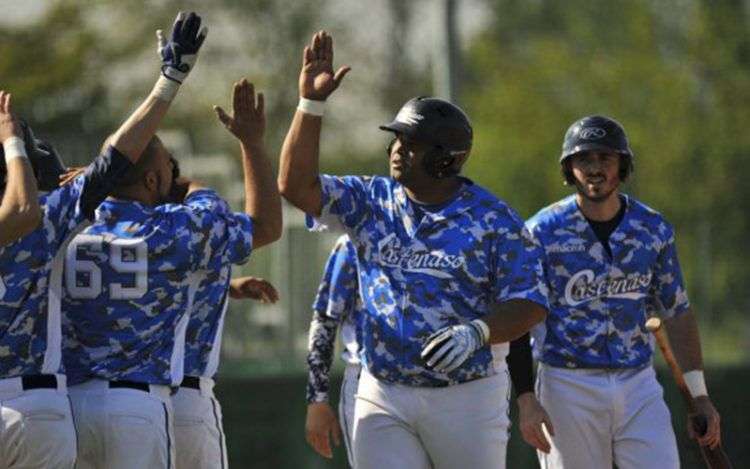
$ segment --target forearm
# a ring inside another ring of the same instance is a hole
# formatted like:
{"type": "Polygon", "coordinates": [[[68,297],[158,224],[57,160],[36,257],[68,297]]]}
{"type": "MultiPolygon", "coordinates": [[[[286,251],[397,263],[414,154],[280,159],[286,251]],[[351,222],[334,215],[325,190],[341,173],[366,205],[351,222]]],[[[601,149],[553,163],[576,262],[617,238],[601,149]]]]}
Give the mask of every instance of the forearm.
{"type": "Polygon", "coordinates": [[[338,323],[333,319],[324,317],[315,310],[310,326],[309,339],[309,351],[307,359],[309,370],[306,398],[308,403],[328,401],[328,397],[330,385],[330,371],[333,361],[335,339],[338,323]]]}
{"type": "Polygon", "coordinates": [[[241,147],[243,163],[245,194],[245,212],[253,218],[253,249],[275,242],[281,236],[282,228],[281,200],[273,174],[273,170],[262,143],[251,144],[242,142],[241,147]]]}
{"type": "Polygon", "coordinates": [[[664,323],[675,357],[683,372],[703,369],[703,364],[699,333],[696,318],[691,309],[678,316],[667,319],[664,323]]]}
{"type": "Polygon", "coordinates": [[[519,299],[513,299],[495,305],[492,312],[486,316],[482,318],[489,328],[490,334],[489,343],[499,343],[508,342],[518,338],[530,330],[533,326],[546,318],[547,311],[544,307],[532,301],[519,299]]]}
{"type": "MultiPolygon", "coordinates": [[[[130,159],[133,163],[137,162],[147,145],[156,132],[170,105],[170,101],[161,98],[153,91],[146,99],[130,116],[115,133],[110,144],[130,159]]],[[[160,81],[167,80],[161,76],[160,81]]]]}
{"type": "Polygon", "coordinates": [[[322,118],[297,110],[283,144],[281,152],[278,183],[279,191],[289,202],[307,213],[314,216],[320,215],[322,201],[319,177],[319,147],[322,118]]]}
{"type": "Polygon", "coordinates": [[[30,162],[25,158],[14,158],[7,162],[7,182],[0,206],[0,245],[4,246],[29,233],[37,227],[41,219],[41,212],[38,201],[36,182],[30,162]]]}
{"type": "Polygon", "coordinates": [[[512,385],[518,397],[528,392],[533,392],[533,360],[530,342],[530,334],[527,332],[519,338],[510,342],[509,353],[506,358],[512,385]]]}

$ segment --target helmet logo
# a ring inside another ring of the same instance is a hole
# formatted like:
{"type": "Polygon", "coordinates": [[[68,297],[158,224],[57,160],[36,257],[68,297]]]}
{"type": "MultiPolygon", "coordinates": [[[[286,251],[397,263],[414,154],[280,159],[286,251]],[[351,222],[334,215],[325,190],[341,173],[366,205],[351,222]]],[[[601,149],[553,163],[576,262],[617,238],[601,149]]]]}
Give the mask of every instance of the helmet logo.
{"type": "Polygon", "coordinates": [[[410,107],[400,109],[395,119],[396,121],[411,125],[417,125],[420,121],[424,119],[423,115],[416,113],[414,109],[410,107]]]}
{"type": "Polygon", "coordinates": [[[606,132],[604,129],[597,127],[588,127],[580,130],[579,134],[580,138],[591,140],[595,140],[600,139],[606,136],[606,132]]]}

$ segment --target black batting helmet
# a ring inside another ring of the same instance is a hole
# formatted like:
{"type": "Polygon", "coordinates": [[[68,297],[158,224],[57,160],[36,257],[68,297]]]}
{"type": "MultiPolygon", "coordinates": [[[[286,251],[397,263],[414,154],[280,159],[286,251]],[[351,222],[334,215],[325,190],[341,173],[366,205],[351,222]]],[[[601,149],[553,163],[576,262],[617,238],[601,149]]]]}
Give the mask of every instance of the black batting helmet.
{"type": "MultiPolygon", "coordinates": [[[[59,176],[65,172],[65,166],[55,148],[47,141],[37,138],[28,124],[19,118],[20,125],[22,129],[25,148],[37,182],[38,189],[41,191],[51,191],[55,189],[59,186],[59,176]]],[[[7,173],[7,168],[5,164],[3,147],[0,145],[0,177],[2,186],[4,190],[7,173]]]]}
{"type": "MultiPolygon", "coordinates": [[[[565,173],[565,161],[571,156],[586,151],[610,151],[621,155],[621,166],[620,177],[622,181],[626,180],[633,168],[632,162],[634,155],[630,147],[624,128],[615,120],[606,116],[594,115],[584,117],[573,123],[566,132],[562,147],[562,152],[559,159],[565,173]]],[[[565,174],[566,179],[570,182],[569,176],[565,174]]]]}
{"type": "Polygon", "coordinates": [[[404,135],[413,140],[431,145],[433,149],[427,152],[424,158],[424,167],[428,174],[436,178],[443,178],[457,174],[458,170],[453,165],[455,158],[468,152],[472,145],[473,131],[469,120],[465,113],[457,106],[445,100],[429,97],[418,97],[410,100],[402,106],[394,120],[388,124],[380,126],[380,129],[404,135]]]}

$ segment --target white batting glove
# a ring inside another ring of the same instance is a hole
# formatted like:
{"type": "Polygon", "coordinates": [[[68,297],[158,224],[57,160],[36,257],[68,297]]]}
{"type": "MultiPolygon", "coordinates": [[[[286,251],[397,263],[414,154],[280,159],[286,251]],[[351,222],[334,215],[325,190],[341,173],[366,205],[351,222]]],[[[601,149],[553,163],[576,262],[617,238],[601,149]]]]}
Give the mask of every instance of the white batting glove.
{"type": "Polygon", "coordinates": [[[427,338],[421,356],[428,368],[441,373],[449,373],[457,368],[472,354],[486,344],[486,338],[482,327],[473,321],[469,323],[447,327],[437,331],[427,338]]]}
{"type": "Polygon", "coordinates": [[[207,34],[207,27],[201,27],[201,18],[192,11],[187,15],[181,11],[176,18],[169,40],[165,38],[161,30],[157,30],[158,49],[162,62],[161,72],[164,77],[168,79],[181,84],[192,69],[197,59],[197,54],[203,43],[207,34]]]}

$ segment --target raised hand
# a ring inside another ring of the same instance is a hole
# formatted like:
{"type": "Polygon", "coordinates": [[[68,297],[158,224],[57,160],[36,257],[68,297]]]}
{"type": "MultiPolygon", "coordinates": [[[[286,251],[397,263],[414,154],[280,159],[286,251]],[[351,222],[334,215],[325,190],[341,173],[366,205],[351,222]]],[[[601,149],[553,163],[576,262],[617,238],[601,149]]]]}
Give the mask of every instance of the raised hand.
{"type": "Polygon", "coordinates": [[[314,35],[310,44],[304,48],[303,63],[299,79],[299,93],[302,98],[320,101],[324,101],[340,84],[344,77],[352,68],[346,66],[340,67],[334,74],[333,67],[333,45],[332,38],[326,31],[319,31],[314,35]]]}
{"type": "Polygon", "coordinates": [[[255,94],[254,85],[243,78],[241,81],[234,84],[233,95],[233,115],[229,115],[219,106],[214,106],[214,110],[220,120],[230,132],[244,144],[251,146],[262,144],[266,125],[264,109],[264,97],[262,93],[255,94]]]}
{"type": "Polygon", "coordinates": [[[16,137],[23,138],[23,132],[21,128],[20,123],[13,113],[12,105],[11,94],[4,91],[0,90],[0,143],[12,137],[16,137]]]}
{"type": "Polygon", "coordinates": [[[231,298],[236,299],[252,299],[260,301],[263,303],[276,303],[279,298],[278,292],[272,284],[264,279],[252,277],[240,277],[231,279],[229,293],[231,298]]]}
{"type": "Polygon", "coordinates": [[[201,18],[193,12],[186,14],[180,11],[176,18],[169,40],[164,37],[161,30],[157,30],[158,50],[162,60],[162,73],[165,77],[178,83],[182,83],[192,69],[197,59],[197,55],[207,35],[207,26],[201,27],[201,18]]]}

